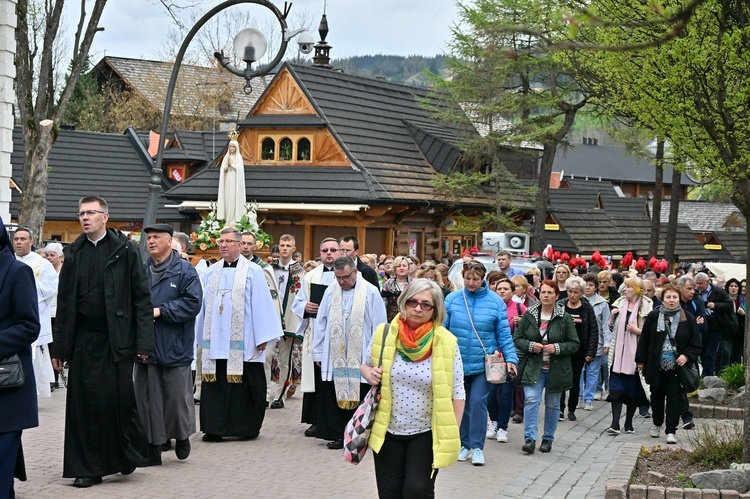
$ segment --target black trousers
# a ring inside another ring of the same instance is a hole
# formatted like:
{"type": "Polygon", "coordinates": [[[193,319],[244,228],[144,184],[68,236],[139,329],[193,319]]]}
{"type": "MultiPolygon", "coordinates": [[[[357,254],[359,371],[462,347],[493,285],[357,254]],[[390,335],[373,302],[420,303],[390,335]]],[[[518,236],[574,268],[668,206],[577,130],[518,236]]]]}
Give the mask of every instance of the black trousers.
{"type": "Polygon", "coordinates": [[[414,435],[394,435],[386,432],[385,440],[379,452],[374,454],[374,462],[379,499],[402,499],[435,498],[434,486],[437,473],[436,469],[433,475],[432,464],[433,459],[432,444],[432,431],[414,435]]]}
{"type": "Polygon", "coordinates": [[[681,411],[684,410],[682,395],[682,390],[679,381],[676,369],[668,371],[659,371],[659,386],[651,385],[651,406],[652,410],[653,424],[660,427],[664,422],[665,416],[665,399],[666,401],[666,425],[665,434],[675,433],[678,425],[681,411]]]}
{"type": "MultiPolygon", "coordinates": [[[[585,363],[585,354],[582,352],[577,352],[570,356],[570,361],[573,377],[573,384],[571,388],[568,392],[568,412],[571,413],[575,412],[580,395],[580,379],[585,363]]],[[[560,409],[561,415],[564,411],[565,405],[566,392],[561,393],[560,409]]]]}

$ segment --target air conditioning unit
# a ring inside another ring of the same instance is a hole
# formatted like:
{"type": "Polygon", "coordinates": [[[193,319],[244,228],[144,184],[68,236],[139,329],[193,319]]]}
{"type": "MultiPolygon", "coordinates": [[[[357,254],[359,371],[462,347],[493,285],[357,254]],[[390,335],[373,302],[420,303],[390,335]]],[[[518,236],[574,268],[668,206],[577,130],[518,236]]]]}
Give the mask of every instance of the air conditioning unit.
{"type": "Polygon", "coordinates": [[[526,255],[529,251],[530,239],[528,235],[523,233],[516,233],[508,232],[504,233],[498,232],[484,232],[482,242],[482,251],[497,253],[503,250],[509,251],[512,255],[526,255]]]}

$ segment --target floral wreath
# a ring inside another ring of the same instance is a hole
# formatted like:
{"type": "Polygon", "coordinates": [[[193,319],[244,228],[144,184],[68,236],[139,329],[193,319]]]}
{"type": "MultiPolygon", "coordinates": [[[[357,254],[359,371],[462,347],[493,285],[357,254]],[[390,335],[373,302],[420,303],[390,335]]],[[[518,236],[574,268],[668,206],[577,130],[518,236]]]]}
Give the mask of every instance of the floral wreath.
{"type": "MultiPolygon", "coordinates": [[[[225,226],[224,221],[217,218],[216,209],[216,205],[212,202],[209,206],[210,210],[206,217],[202,218],[197,231],[190,233],[190,241],[199,249],[203,251],[207,249],[217,247],[217,241],[220,237],[220,232],[225,226]]],[[[265,222],[265,220],[258,222],[257,213],[258,205],[256,201],[245,203],[245,212],[242,216],[239,221],[233,224],[234,228],[241,232],[252,232],[256,238],[257,250],[266,247],[270,247],[273,243],[273,237],[261,229],[261,225],[265,222]]]]}

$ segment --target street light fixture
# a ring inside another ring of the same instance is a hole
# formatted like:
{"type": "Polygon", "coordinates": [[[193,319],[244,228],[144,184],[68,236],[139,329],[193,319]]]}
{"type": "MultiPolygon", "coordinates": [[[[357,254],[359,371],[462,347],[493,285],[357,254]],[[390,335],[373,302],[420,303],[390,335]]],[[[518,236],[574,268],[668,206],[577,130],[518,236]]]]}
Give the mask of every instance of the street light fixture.
{"type": "MultiPolygon", "coordinates": [[[[255,4],[268,9],[274,14],[281,28],[281,41],[278,51],[271,62],[253,71],[252,64],[264,57],[268,45],[265,37],[260,31],[250,28],[241,31],[234,39],[234,51],[238,58],[246,62],[247,66],[244,71],[234,67],[221,51],[214,53],[221,65],[234,74],[247,80],[244,90],[248,95],[251,91],[250,81],[254,78],[268,74],[275,68],[284,56],[289,42],[293,37],[307,31],[301,28],[289,32],[286,20],[291,9],[291,3],[285,2],[283,11],[279,10],[274,4],[267,0],[227,0],[209,11],[199,20],[188,33],[177,54],[167,89],[156,159],[149,182],[149,194],[143,224],[143,228],[155,223],[158,200],[160,194],[164,147],[164,137],[166,137],[174,90],[180,67],[188,46],[200,28],[215,15],[228,8],[240,4],[255,4]]],[[[147,253],[146,239],[142,237],[140,243],[141,254],[144,258],[147,253]]]]}

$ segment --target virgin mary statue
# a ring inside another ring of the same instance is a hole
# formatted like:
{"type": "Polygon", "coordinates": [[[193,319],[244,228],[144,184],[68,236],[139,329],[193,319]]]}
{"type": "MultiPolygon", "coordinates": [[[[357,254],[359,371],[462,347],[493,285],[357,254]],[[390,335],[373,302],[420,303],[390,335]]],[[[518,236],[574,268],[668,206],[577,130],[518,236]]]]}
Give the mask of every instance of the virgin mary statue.
{"type": "Polygon", "coordinates": [[[239,143],[235,140],[231,140],[229,144],[227,153],[224,157],[221,164],[217,210],[217,218],[224,221],[227,226],[233,225],[242,217],[246,200],[244,169],[243,159],[240,153],[239,143]]]}

